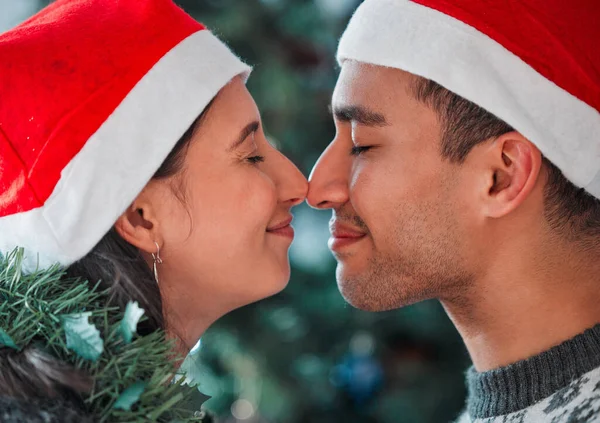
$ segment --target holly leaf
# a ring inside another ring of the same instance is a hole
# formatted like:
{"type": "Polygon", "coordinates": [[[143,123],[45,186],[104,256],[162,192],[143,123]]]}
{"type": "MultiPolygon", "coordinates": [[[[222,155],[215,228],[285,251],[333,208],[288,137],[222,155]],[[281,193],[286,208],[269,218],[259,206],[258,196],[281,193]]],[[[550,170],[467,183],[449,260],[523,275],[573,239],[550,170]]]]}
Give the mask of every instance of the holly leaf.
{"type": "Polygon", "coordinates": [[[175,391],[185,392],[186,399],[180,404],[180,408],[194,410],[200,409],[200,405],[201,406],[212,397],[205,394],[200,391],[198,385],[182,385],[175,391]]]}
{"type": "Polygon", "coordinates": [[[1,328],[0,329],[0,347],[4,346],[7,347],[14,349],[18,351],[19,349],[18,347],[11,337],[1,328]]]}
{"type": "Polygon", "coordinates": [[[73,351],[79,356],[92,361],[96,361],[100,356],[104,349],[104,343],[97,328],[88,320],[92,312],[86,312],[61,316],[62,324],[66,334],[67,347],[73,351]]]}
{"type": "Polygon", "coordinates": [[[132,385],[122,392],[113,406],[114,409],[120,409],[126,411],[130,411],[132,406],[139,400],[141,395],[144,391],[146,386],[145,382],[138,381],[132,385]]]}
{"type": "Polygon", "coordinates": [[[129,302],[126,307],[125,311],[124,316],[120,324],[119,331],[126,343],[130,343],[137,329],[137,325],[140,319],[144,315],[144,310],[140,308],[137,302],[129,302]]]}

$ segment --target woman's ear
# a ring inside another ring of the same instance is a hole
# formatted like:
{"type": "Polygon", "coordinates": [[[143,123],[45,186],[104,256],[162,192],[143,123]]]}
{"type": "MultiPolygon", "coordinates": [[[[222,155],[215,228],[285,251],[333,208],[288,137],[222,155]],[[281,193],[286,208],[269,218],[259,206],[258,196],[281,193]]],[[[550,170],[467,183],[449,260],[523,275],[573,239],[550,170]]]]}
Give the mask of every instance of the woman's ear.
{"type": "Polygon", "coordinates": [[[490,217],[502,217],[514,210],[525,201],[535,186],[539,176],[542,164],[542,155],[538,148],[518,132],[511,132],[498,137],[484,153],[485,169],[488,178],[487,187],[487,193],[485,193],[485,213],[490,217]]]}
{"type": "Polygon", "coordinates": [[[151,194],[144,190],[138,196],[130,206],[117,220],[115,224],[115,228],[118,234],[127,242],[141,250],[147,253],[156,253],[157,249],[156,242],[160,246],[162,243],[158,236],[158,221],[155,208],[151,199],[151,194]]]}

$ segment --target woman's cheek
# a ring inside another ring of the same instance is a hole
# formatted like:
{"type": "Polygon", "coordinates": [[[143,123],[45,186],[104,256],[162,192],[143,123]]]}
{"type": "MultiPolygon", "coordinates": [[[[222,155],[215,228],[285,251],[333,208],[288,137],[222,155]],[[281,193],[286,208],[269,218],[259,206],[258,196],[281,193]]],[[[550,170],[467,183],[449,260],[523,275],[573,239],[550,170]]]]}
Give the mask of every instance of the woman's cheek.
{"type": "Polygon", "coordinates": [[[240,209],[252,214],[254,222],[265,228],[270,224],[272,219],[275,217],[278,200],[278,196],[275,185],[271,179],[267,175],[260,173],[249,179],[247,184],[240,196],[243,200],[244,204],[240,205],[240,209]]]}
{"type": "Polygon", "coordinates": [[[167,243],[171,244],[180,244],[189,236],[194,220],[193,216],[194,204],[186,198],[186,203],[183,202],[172,193],[160,201],[160,219],[161,233],[167,243]]]}

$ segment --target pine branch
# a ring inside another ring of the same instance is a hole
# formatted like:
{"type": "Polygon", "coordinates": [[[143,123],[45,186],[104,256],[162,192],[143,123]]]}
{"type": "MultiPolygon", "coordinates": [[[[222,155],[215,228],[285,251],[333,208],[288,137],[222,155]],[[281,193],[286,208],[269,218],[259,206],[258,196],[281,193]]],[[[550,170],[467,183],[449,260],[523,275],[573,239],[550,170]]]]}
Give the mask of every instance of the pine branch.
{"type": "Polygon", "coordinates": [[[199,421],[188,411],[178,407],[198,393],[197,387],[183,385],[183,377],[177,382],[171,383],[177,372],[174,364],[173,343],[167,340],[164,331],[158,331],[145,336],[134,336],[133,331],[141,312],[133,307],[127,319],[135,320],[123,323],[124,312],[108,305],[108,292],[79,279],[65,277],[64,271],[57,266],[30,274],[21,273],[23,250],[16,250],[0,260],[0,347],[20,349],[32,344],[43,345],[44,350],[56,358],[88,373],[95,380],[93,390],[84,399],[86,410],[100,422],[167,422],[171,421],[186,422],[199,421]],[[79,351],[77,342],[88,342],[92,353],[101,352],[94,361],[79,351]],[[129,410],[114,407],[123,393],[135,397],[121,398],[119,407],[128,408],[122,404],[133,404],[129,410]],[[76,326],[65,325],[65,320],[74,316],[80,319],[76,326]],[[76,330],[69,349],[66,331],[76,330]],[[84,334],[76,331],[81,327],[87,330],[84,334]],[[99,331],[101,340],[97,336],[95,329],[99,331]]]}

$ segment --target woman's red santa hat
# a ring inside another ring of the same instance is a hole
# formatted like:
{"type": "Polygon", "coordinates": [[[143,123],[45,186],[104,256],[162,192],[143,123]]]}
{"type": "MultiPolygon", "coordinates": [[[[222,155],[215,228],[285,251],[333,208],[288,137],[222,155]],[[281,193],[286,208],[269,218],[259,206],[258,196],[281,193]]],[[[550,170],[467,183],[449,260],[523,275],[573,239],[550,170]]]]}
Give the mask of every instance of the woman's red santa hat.
{"type": "Polygon", "coordinates": [[[340,63],[350,59],[381,66],[397,68],[434,81],[455,93],[477,104],[505,121],[525,136],[576,185],[598,198],[600,192],[600,0],[524,0],[518,1],[470,0],[366,0],[357,10],[339,44],[338,59],[340,63]]]}
{"type": "Polygon", "coordinates": [[[25,247],[27,269],[44,268],[54,263],[69,265],[88,253],[110,228],[151,178],[177,142],[222,87],[237,75],[248,76],[250,69],[208,30],[185,13],[170,0],[58,0],[14,29],[0,36],[0,254],[5,254],[17,247],[25,247]]]}

